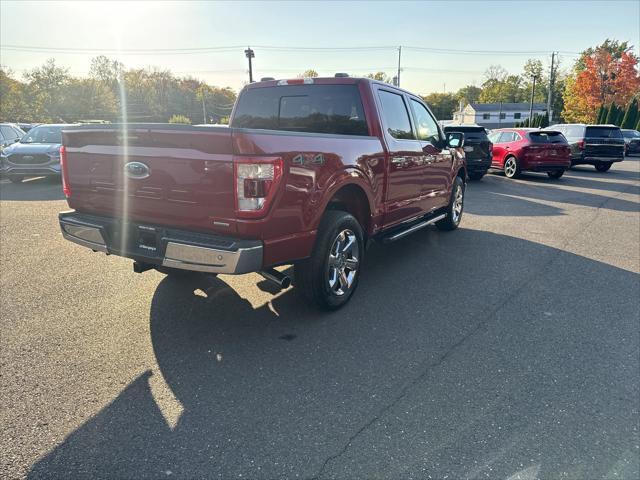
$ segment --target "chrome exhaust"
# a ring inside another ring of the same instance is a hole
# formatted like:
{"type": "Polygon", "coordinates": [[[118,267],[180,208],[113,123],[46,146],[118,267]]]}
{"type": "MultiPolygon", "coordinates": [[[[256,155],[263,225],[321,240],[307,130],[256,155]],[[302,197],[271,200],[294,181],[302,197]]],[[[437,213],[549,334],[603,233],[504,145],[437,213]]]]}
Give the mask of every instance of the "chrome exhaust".
{"type": "Polygon", "coordinates": [[[264,278],[269,281],[273,283],[281,289],[287,289],[291,284],[291,277],[290,277],[272,268],[270,269],[264,270],[257,272],[264,278]]]}

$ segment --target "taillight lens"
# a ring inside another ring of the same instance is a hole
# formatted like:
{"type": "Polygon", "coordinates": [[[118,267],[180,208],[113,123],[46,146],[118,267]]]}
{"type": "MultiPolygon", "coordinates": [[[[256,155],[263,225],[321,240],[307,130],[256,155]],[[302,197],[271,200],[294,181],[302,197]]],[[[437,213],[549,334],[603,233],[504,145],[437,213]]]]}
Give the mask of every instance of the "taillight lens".
{"type": "Polygon", "coordinates": [[[585,147],[585,141],[583,140],[581,140],[577,142],[577,145],[578,149],[583,150],[585,147]]]}
{"type": "Polygon", "coordinates": [[[66,154],[66,150],[65,146],[60,146],[60,163],[62,180],[63,192],[66,198],[71,198],[71,189],[69,184],[68,171],[67,159],[66,154]]]}
{"type": "Polygon", "coordinates": [[[236,202],[236,212],[239,217],[254,218],[265,215],[275,195],[283,173],[283,162],[281,158],[273,157],[266,158],[260,157],[249,157],[247,158],[234,158],[234,167],[236,202]]]}

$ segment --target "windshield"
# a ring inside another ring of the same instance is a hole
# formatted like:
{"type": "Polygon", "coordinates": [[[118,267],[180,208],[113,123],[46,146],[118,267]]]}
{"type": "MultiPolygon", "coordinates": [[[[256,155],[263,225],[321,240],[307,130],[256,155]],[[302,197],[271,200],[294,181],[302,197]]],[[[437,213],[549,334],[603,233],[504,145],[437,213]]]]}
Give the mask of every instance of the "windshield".
{"type": "Polygon", "coordinates": [[[619,128],[605,127],[587,127],[585,136],[588,138],[614,138],[619,139],[623,137],[619,128]]]}
{"type": "Polygon", "coordinates": [[[61,143],[61,134],[62,126],[40,126],[30,130],[20,141],[21,143],[25,143],[32,144],[30,143],[47,144],[57,144],[61,143]]]}

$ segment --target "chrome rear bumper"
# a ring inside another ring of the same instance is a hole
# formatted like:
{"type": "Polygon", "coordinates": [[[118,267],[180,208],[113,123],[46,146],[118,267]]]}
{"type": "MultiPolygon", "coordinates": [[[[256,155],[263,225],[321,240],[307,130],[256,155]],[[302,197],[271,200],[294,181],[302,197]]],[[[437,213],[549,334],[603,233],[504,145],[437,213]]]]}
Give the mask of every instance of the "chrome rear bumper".
{"type": "Polygon", "coordinates": [[[147,264],[200,272],[231,274],[241,274],[262,270],[263,246],[261,241],[239,239],[195,232],[170,229],[164,227],[125,223],[109,218],[80,214],[73,212],[64,212],[58,215],[63,238],[92,250],[125,257],[147,264]]]}

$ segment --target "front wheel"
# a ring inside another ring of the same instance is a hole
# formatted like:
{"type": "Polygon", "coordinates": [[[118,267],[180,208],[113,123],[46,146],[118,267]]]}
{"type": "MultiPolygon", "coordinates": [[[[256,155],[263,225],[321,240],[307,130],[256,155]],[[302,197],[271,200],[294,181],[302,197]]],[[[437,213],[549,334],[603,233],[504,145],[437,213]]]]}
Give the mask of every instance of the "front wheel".
{"type": "Polygon", "coordinates": [[[460,224],[462,216],[464,204],[464,195],[465,187],[464,183],[460,177],[456,177],[453,184],[452,192],[449,204],[447,207],[446,216],[445,218],[436,222],[436,225],[440,230],[449,231],[456,229],[460,224]]]}
{"type": "Polygon", "coordinates": [[[550,178],[554,179],[558,179],[562,177],[565,171],[566,170],[555,170],[557,171],[553,171],[547,172],[547,174],[550,178]]]}
{"type": "Polygon", "coordinates": [[[326,310],[335,310],[345,305],[353,294],[357,286],[364,253],[363,231],[357,220],[347,212],[339,211],[327,211],[321,222],[313,252],[311,257],[297,263],[294,268],[296,287],[307,300],[326,310]]]}
{"type": "Polygon", "coordinates": [[[516,178],[520,175],[521,171],[520,166],[516,158],[511,156],[505,160],[504,167],[504,173],[507,178],[516,178]]]}
{"type": "Polygon", "coordinates": [[[601,162],[595,164],[595,167],[598,172],[606,172],[611,168],[612,164],[611,162],[601,162]]]}

